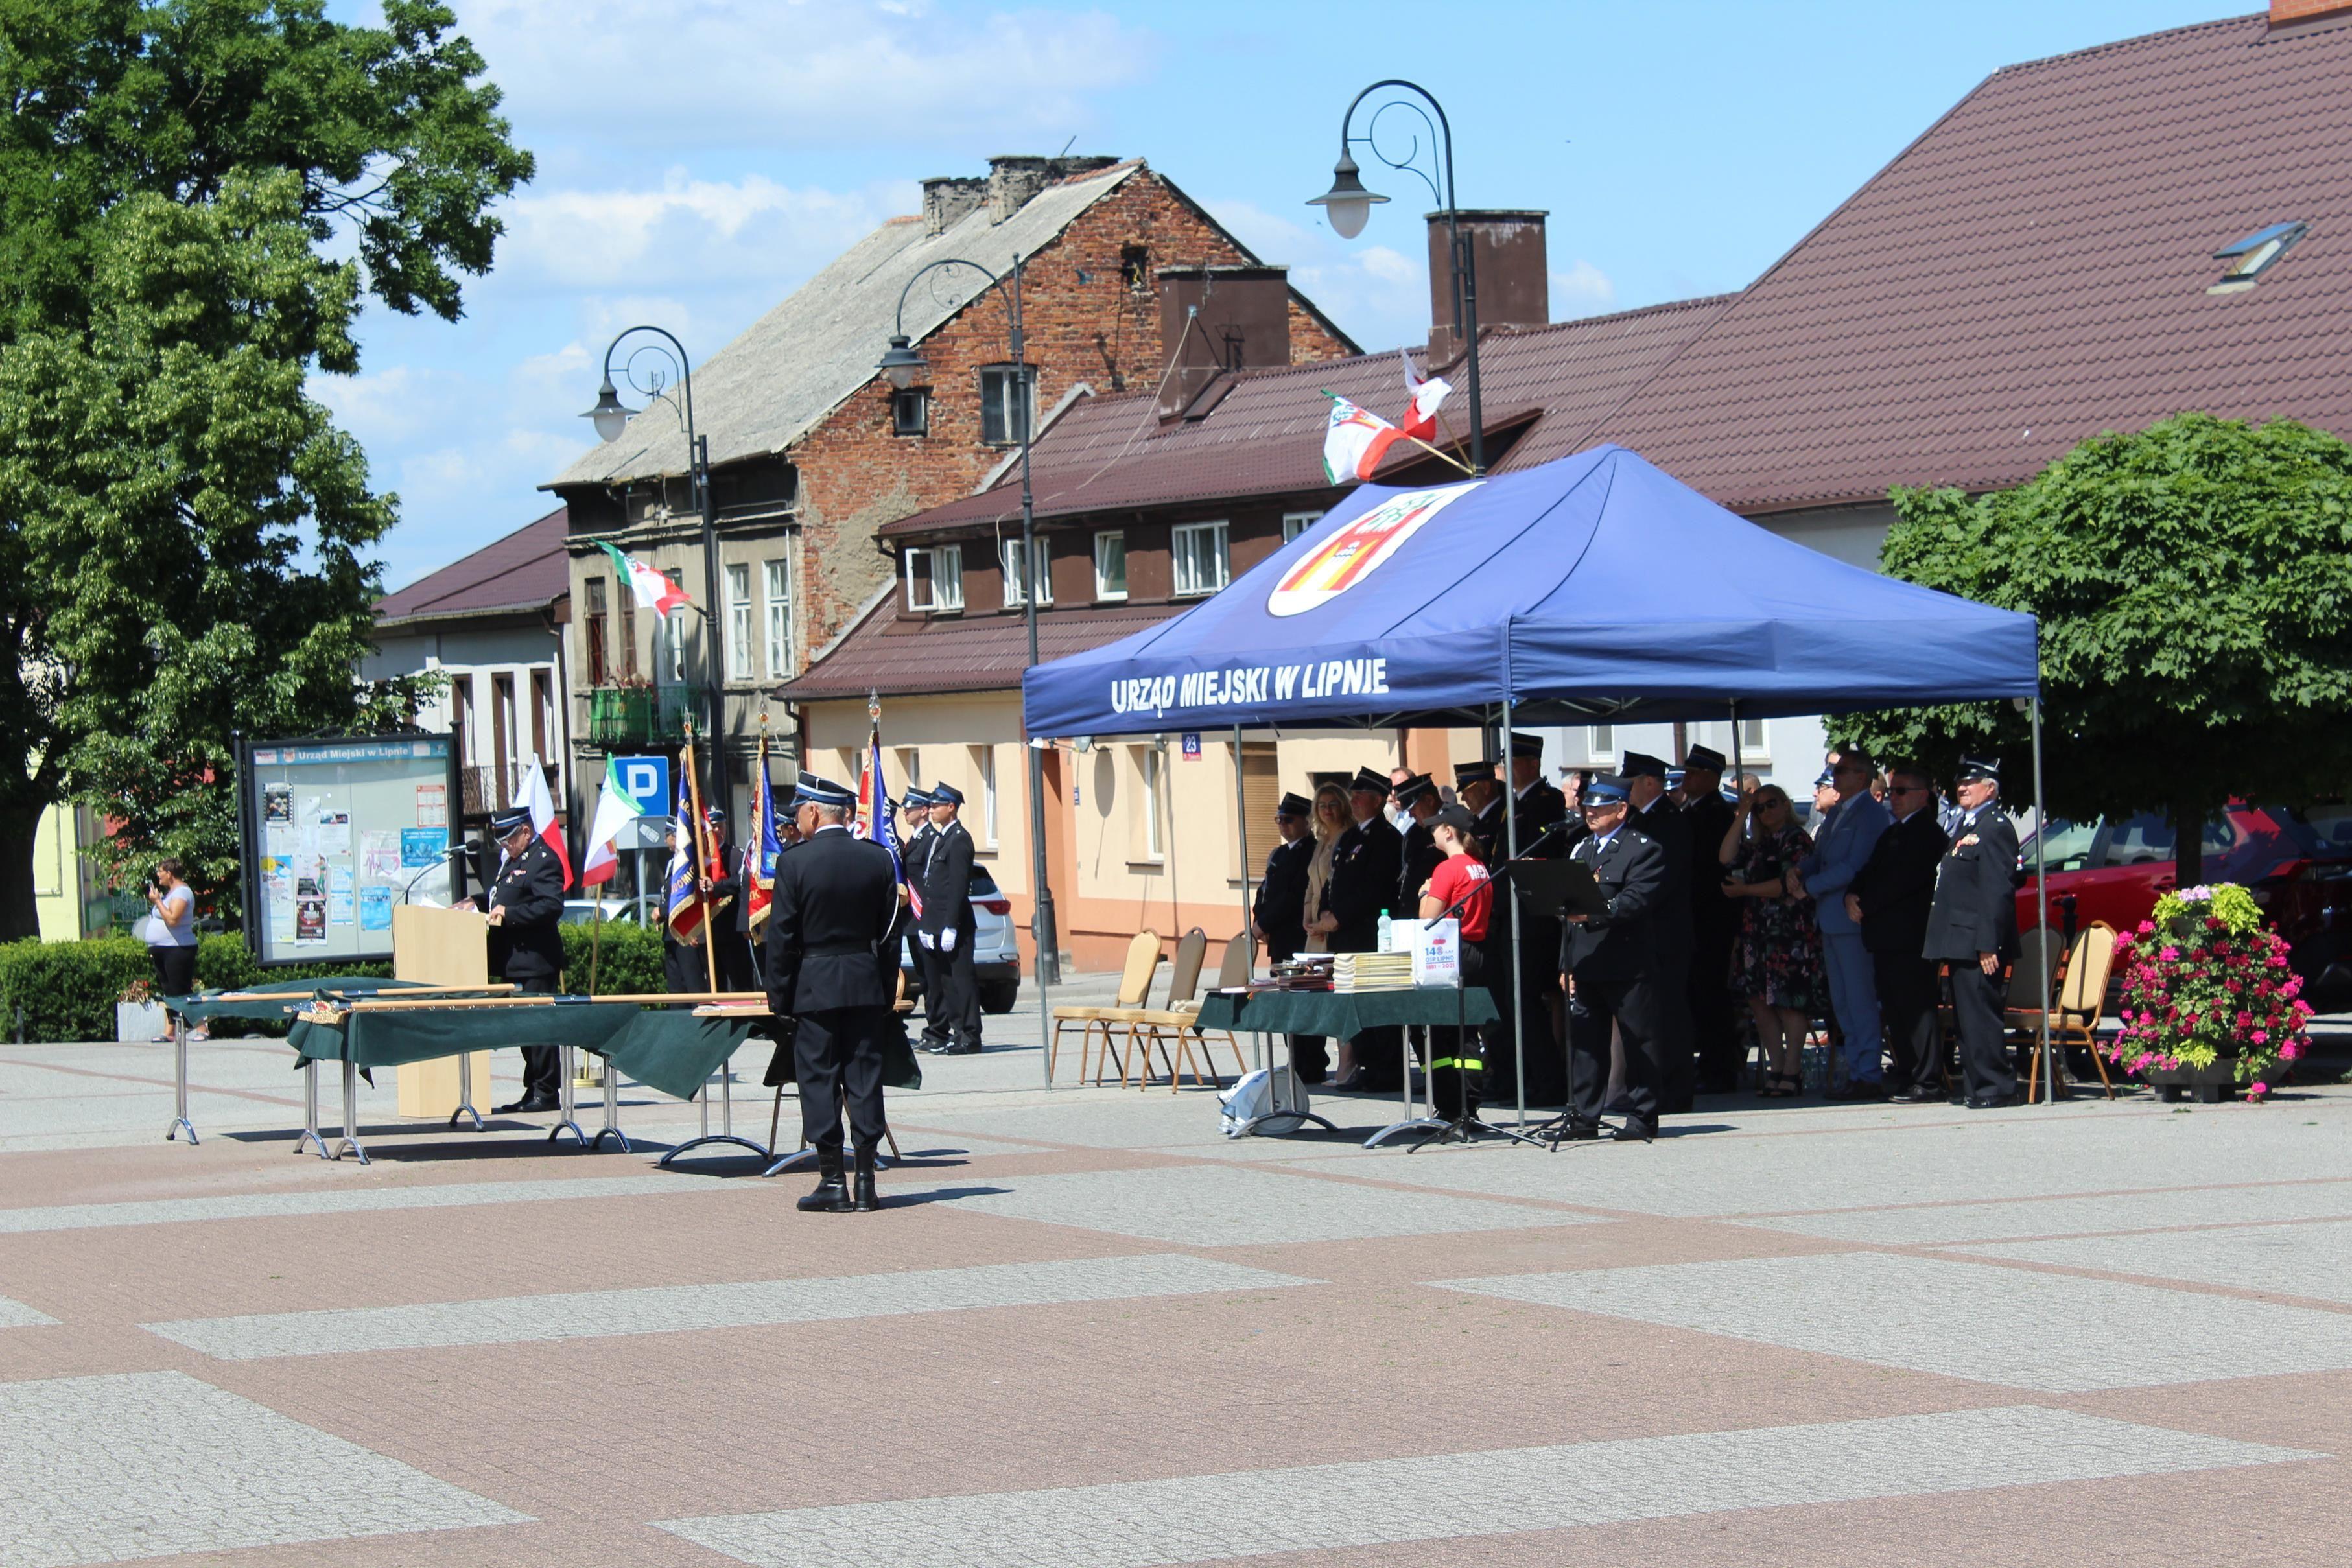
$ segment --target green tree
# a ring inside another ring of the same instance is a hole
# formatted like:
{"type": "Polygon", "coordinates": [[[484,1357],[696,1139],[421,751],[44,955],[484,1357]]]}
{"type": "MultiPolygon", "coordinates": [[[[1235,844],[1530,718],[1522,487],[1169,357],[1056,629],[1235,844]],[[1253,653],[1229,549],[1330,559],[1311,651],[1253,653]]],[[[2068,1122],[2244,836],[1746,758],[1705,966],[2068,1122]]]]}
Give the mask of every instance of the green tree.
{"type": "Polygon", "coordinates": [[[121,823],[107,852],[123,864],[175,852],[201,882],[225,885],[236,863],[231,734],[373,726],[394,716],[410,695],[355,684],[381,583],[368,550],[394,522],[395,498],[373,493],[362,452],[307,392],[309,375],[357,369],[352,324],[367,296],[405,313],[461,314],[459,275],[486,272],[501,226],[491,205],[531,173],[530,155],[513,147],[479,59],[440,5],[387,0],[381,27],[329,22],[320,0],[0,0],[0,89],[12,111],[0,129],[0,939],[35,928],[30,846],[41,810],[70,796],[121,823]]]}
{"type": "MultiPolygon", "coordinates": [[[[2293,804],[2352,787],[2352,444],[2287,419],[2255,426],[2189,412],[2129,434],[2108,434],[2084,444],[2017,489],[1971,497],[1955,489],[1895,489],[1897,520],[1881,552],[1889,575],[2038,617],[2044,711],[2044,766],[2050,809],[2057,816],[2162,812],[2175,828],[2178,874],[2184,885],[2200,881],[2200,825],[2231,796],[2293,804]]],[[[2012,800],[2031,776],[2028,717],[2006,704],[1854,715],[1833,728],[1883,756],[1916,758],[1945,777],[1962,752],[1999,752],[2012,800]]]]}

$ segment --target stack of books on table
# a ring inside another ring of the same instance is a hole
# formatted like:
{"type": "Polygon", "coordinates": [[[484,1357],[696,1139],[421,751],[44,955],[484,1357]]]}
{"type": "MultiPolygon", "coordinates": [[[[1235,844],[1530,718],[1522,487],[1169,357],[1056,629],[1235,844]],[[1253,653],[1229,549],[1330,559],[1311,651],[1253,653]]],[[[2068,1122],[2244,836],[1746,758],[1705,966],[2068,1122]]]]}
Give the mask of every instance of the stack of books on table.
{"type": "Polygon", "coordinates": [[[1333,967],[1333,990],[1341,994],[1413,989],[1412,955],[1404,952],[1387,953],[1351,953],[1337,955],[1333,967]]]}

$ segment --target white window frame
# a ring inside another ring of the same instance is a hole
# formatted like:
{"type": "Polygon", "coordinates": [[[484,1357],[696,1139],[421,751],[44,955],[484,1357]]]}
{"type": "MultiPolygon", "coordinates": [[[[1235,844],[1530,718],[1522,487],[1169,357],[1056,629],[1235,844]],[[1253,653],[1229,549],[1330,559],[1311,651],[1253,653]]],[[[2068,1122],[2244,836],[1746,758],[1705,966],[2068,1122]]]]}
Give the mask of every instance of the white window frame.
{"type": "Polygon", "coordinates": [[[1299,537],[1327,514],[1323,511],[1284,512],[1281,521],[1283,543],[1287,544],[1299,537]]]}
{"type": "Polygon", "coordinates": [[[1129,596],[1126,547],[1123,529],[1108,529],[1096,532],[1093,543],[1096,598],[1097,601],[1124,601],[1129,596]],[[1105,541],[1116,541],[1119,555],[1119,584],[1115,591],[1108,587],[1104,563],[1105,541]]]}
{"type": "MultiPolygon", "coordinates": [[[[1020,608],[1024,602],[1023,540],[1016,538],[1000,539],[1000,559],[1003,579],[1003,603],[1005,608],[1020,608]]],[[[1050,551],[1044,537],[1035,539],[1038,558],[1038,603],[1041,607],[1051,606],[1054,601],[1050,574],[1050,551]]]]}
{"type": "Polygon", "coordinates": [[[998,847],[1000,831],[996,747],[992,745],[972,746],[976,779],[980,787],[981,805],[982,844],[990,850],[998,847]]]}
{"type": "Polygon", "coordinates": [[[1174,583],[1174,598],[1209,597],[1224,588],[1230,580],[1229,525],[1224,519],[1206,522],[1175,525],[1171,533],[1171,578],[1174,583]],[[1204,537],[1213,540],[1216,580],[1205,585],[1196,578],[1187,585],[1188,567],[1191,563],[1186,541],[1204,537]]]}
{"type": "Polygon", "coordinates": [[[1738,721],[1739,747],[1743,755],[1743,761],[1769,757],[1769,733],[1766,720],[1761,718],[1744,718],[1738,721]]]}
{"type": "Polygon", "coordinates": [[[961,544],[908,549],[902,553],[907,608],[911,612],[925,612],[961,611],[963,607],[961,544]],[[918,557],[924,558],[929,599],[918,601],[914,567],[918,557]],[[940,570],[942,561],[952,561],[952,570],[943,575],[940,570]],[[942,589],[951,583],[952,597],[942,593],[942,589]]]}
{"type": "Polygon", "coordinates": [[[790,562],[785,559],[772,559],[762,562],[762,612],[765,638],[766,667],[771,677],[782,678],[792,674],[792,662],[790,562]]]}
{"type": "Polygon", "coordinates": [[[727,600],[727,678],[731,681],[748,681],[754,678],[750,564],[738,562],[723,565],[723,583],[727,600]]]}
{"type": "Polygon", "coordinates": [[[1614,758],[1616,742],[1613,725],[1598,725],[1588,727],[1586,737],[1586,754],[1589,760],[1601,761],[1614,758]]]}

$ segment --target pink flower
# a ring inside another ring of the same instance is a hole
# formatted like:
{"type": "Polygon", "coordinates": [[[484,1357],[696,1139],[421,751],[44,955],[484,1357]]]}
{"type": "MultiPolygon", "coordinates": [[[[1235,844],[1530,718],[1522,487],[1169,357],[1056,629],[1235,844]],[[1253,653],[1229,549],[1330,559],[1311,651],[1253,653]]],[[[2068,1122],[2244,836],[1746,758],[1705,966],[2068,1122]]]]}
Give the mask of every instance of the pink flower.
{"type": "Polygon", "coordinates": [[[2154,934],[2156,927],[2151,920],[2144,920],[2137,928],[2137,934],[2142,936],[2154,934]]]}
{"type": "Polygon", "coordinates": [[[2289,1040],[2281,1045],[2278,1051],[2283,1060],[2291,1061],[2298,1060],[2302,1053],[2302,1046],[2298,1041],[2289,1040]]]}
{"type": "Polygon", "coordinates": [[[2270,1091],[2270,1087],[2265,1082],[2256,1081],[2249,1086],[2249,1097],[2258,1099],[2266,1095],[2270,1091]]]}
{"type": "Polygon", "coordinates": [[[2241,1011],[2235,1015],[2234,1027],[2240,1030],[2244,1030],[2252,1026],[2252,1015],[2245,1011],[2241,1011]]]}
{"type": "Polygon", "coordinates": [[[2167,962],[2177,961],[2180,956],[2178,946],[2168,946],[2159,949],[2158,957],[2167,962]]]}
{"type": "Polygon", "coordinates": [[[2258,1030],[2252,1032],[2250,1037],[2252,1042],[2257,1045],[2263,1045],[2269,1043],[2270,1036],[2267,1030],[2258,1030]]]}

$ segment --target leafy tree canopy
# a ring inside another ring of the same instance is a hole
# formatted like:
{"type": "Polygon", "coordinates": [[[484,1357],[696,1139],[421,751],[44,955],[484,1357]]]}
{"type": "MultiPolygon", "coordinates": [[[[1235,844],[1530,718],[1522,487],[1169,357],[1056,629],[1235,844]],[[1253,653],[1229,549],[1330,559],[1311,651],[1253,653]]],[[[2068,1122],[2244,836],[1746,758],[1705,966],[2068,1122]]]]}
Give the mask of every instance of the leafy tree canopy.
{"type": "Polygon", "coordinates": [[[489,204],[530,172],[529,155],[511,147],[478,59],[441,6],[389,0],[379,29],[329,23],[315,0],[271,5],[226,0],[0,0],[0,84],[13,112],[0,131],[0,937],[33,927],[29,847],[40,810],[71,795],[121,825],[105,848],[118,863],[177,853],[200,883],[221,887],[235,874],[231,732],[293,732],[385,722],[411,694],[355,685],[381,582],[367,552],[394,522],[395,499],[373,493],[362,453],[306,390],[311,371],[356,369],[355,315],[369,294],[399,309],[459,313],[458,274],[486,271],[499,225],[489,204]]]}
{"type": "MultiPolygon", "coordinates": [[[[2129,434],[2105,434],[2081,445],[2018,489],[1973,497],[1951,489],[1895,490],[1897,520],[1882,550],[1890,575],[2038,617],[2044,711],[2044,766],[2051,810],[2066,817],[2161,811],[2174,823],[2183,883],[2198,881],[2199,824],[2232,796],[2293,805],[2352,785],[2352,444],[2287,419],[2252,425],[2189,412],[2129,434]]],[[[2031,786],[2028,717],[2003,704],[1855,715],[1833,727],[1882,756],[1916,758],[1946,779],[1962,752],[1999,752],[2013,800],[2031,786]]]]}

